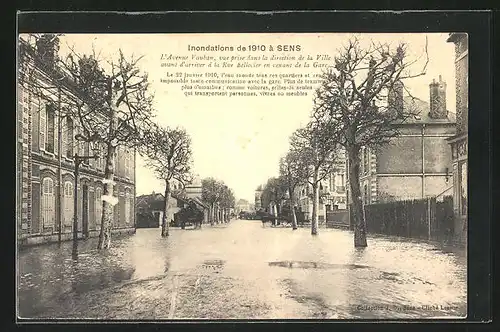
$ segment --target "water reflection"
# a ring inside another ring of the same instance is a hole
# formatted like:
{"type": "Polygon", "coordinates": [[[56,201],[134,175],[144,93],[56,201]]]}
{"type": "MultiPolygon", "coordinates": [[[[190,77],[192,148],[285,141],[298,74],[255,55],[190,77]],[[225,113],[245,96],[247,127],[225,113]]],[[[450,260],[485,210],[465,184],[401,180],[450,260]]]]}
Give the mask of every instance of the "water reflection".
{"type": "Polygon", "coordinates": [[[59,310],[63,308],[71,308],[74,304],[74,300],[82,294],[99,289],[104,289],[131,279],[135,268],[123,260],[118,259],[108,253],[99,253],[95,248],[96,243],[85,243],[90,241],[86,241],[76,246],[69,242],[61,245],[57,244],[32,248],[28,251],[21,252],[19,256],[19,282],[18,286],[19,308],[20,317],[35,317],[45,312],[49,313],[53,310],[59,310]]]}
{"type": "Polygon", "coordinates": [[[156,319],[187,318],[409,318],[461,315],[465,313],[466,293],[466,257],[457,250],[445,250],[439,246],[416,241],[377,236],[369,238],[369,247],[356,249],[353,245],[351,232],[321,228],[319,236],[312,237],[307,229],[296,230],[261,227],[260,222],[238,221],[221,228],[206,227],[196,232],[173,230],[170,237],[162,238],[156,229],[141,229],[133,236],[113,239],[113,246],[107,251],[96,251],[97,238],[79,242],[75,251],[72,242],[31,248],[19,254],[19,300],[21,317],[62,317],[123,319],[152,318],[156,319]],[[432,305],[456,307],[456,310],[435,309],[432,305]]]}

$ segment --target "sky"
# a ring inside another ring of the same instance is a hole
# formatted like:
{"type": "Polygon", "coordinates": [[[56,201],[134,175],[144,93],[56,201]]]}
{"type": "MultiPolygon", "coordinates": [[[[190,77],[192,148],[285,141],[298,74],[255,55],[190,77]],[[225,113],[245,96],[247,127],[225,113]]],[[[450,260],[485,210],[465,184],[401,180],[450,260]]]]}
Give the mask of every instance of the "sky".
{"type": "MultiPolygon", "coordinates": [[[[179,71],[161,67],[161,54],[188,55],[209,53],[188,51],[188,46],[222,45],[227,46],[250,45],[301,45],[301,52],[274,52],[278,55],[325,54],[334,57],[338,49],[352,35],[343,33],[313,34],[268,34],[66,34],[61,37],[61,55],[67,54],[70,46],[78,53],[90,54],[94,49],[101,59],[116,59],[119,48],[127,56],[143,56],[137,66],[149,75],[150,89],[155,95],[154,105],[157,112],[156,123],[172,127],[180,126],[185,128],[191,137],[193,154],[193,170],[200,178],[213,177],[224,181],[235,193],[236,197],[253,201],[255,188],[277,174],[279,159],[287,153],[290,135],[298,128],[306,124],[312,107],[312,95],[287,97],[209,97],[185,96],[179,85],[161,83],[159,79],[166,78],[168,72],[179,71]]],[[[413,95],[427,101],[429,100],[429,83],[440,75],[447,84],[447,109],[455,113],[454,45],[446,42],[448,33],[427,34],[356,34],[365,42],[371,40],[396,44],[400,41],[407,42],[411,57],[416,58],[423,53],[427,36],[429,61],[425,75],[406,82],[413,95]]],[[[163,182],[155,177],[152,171],[146,168],[143,160],[138,156],[136,167],[136,189],[137,195],[164,191],[163,182]]],[[[252,73],[290,73],[290,69],[252,69],[252,73]]],[[[321,68],[302,68],[294,71],[298,73],[321,73],[321,68]]],[[[250,53],[249,52],[209,52],[212,56],[250,53]]],[[[223,69],[229,73],[251,72],[249,69],[223,69]]],[[[422,58],[415,64],[414,71],[420,71],[424,62],[422,58]]],[[[261,52],[253,52],[256,56],[261,52]]]]}

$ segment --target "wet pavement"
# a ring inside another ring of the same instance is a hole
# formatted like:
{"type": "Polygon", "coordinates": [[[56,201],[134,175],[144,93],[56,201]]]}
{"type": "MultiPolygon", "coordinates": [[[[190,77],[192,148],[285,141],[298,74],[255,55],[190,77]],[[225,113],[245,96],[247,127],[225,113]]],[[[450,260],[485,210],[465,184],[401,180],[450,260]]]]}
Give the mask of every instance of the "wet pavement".
{"type": "Polygon", "coordinates": [[[159,229],[138,229],[136,235],[113,239],[112,248],[107,252],[99,252],[95,249],[97,238],[80,242],[77,257],[72,258],[72,242],[28,248],[19,252],[18,284],[19,318],[101,319],[143,319],[147,320],[198,319],[345,319],[449,318],[464,317],[466,313],[466,257],[463,249],[449,248],[412,240],[371,235],[366,249],[354,249],[351,231],[321,228],[318,236],[312,237],[309,229],[272,228],[258,221],[235,220],[226,225],[205,226],[200,230],[188,230],[172,229],[170,238],[161,238],[159,229]]]}

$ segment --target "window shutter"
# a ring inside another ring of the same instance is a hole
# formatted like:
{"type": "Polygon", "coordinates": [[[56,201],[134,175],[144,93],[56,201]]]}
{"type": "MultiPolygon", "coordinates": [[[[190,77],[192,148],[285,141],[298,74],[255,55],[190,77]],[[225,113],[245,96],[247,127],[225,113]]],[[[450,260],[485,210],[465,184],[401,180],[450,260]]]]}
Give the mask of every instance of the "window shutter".
{"type": "Polygon", "coordinates": [[[46,108],[41,106],[43,105],[39,105],[39,146],[41,150],[45,150],[46,126],[46,108]]]}
{"type": "Polygon", "coordinates": [[[61,146],[62,150],[61,152],[62,156],[63,156],[67,157],[68,145],[69,140],[67,138],[68,134],[69,136],[68,122],[66,121],[62,121],[62,119],[60,119],[61,123],[61,132],[62,130],[61,136],[62,142],[61,146]]]}
{"type": "MultiPolygon", "coordinates": [[[[53,132],[54,138],[54,154],[57,156],[59,152],[59,120],[60,122],[59,116],[54,114],[54,134],[53,132]]],[[[53,109],[52,112],[55,112],[53,109]]]]}
{"type": "Polygon", "coordinates": [[[107,152],[106,148],[104,144],[102,144],[101,147],[101,156],[99,160],[100,162],[100,170],[103,171],[105,170],[106,158],[106,152],[107,152]]]}
{"type": "MultiPolygon", "coordinates": [[[[77,140],[77,149],[79,157],[84,155],[84,142],[80,140],[77,140]]],[[[81,135],[83,131],[81,127],[79,126],[78,125],[78,129],[77,133],[81,135]]]]}

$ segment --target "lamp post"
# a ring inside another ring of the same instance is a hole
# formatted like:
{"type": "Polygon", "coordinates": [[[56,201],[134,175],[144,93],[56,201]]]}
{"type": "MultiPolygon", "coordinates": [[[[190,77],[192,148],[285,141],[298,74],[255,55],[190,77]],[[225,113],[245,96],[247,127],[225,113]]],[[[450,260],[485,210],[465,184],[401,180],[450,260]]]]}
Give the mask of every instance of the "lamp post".
{"type": "MultiPolygon", "coordinates": [[[[86,160],[95,159],[99,158],[98,152],[91,156],[81,156],[76,153],[73,155],[75,165],[74,174],[74,207],[73,230],[73,242],[75,247],[78,239],[77,235],[78,231],[77,229],[78,225],[78,186],[79,168],[82,162],[86,160]]],[[[89,142],[93,151],[94,151],[98,151],[98,145],[96,142],[89,142]]],[[[82,139],[81,135],[77,134],[75,137],[76,140],[82,139]]]]}

